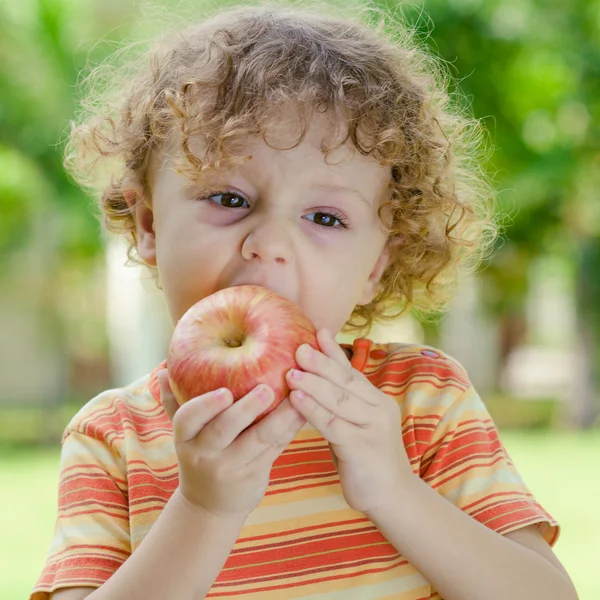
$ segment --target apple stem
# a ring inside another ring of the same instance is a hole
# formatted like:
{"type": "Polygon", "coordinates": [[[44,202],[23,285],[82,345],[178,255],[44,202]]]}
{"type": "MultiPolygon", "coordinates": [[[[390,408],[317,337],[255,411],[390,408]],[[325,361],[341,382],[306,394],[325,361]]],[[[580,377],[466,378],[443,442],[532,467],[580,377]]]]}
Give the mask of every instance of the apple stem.
{"type": "Polygon", "coordinates": [[[227,346],[232,347],[239,347],[241,346],[241,342],[237,340],[229,338],[225,338],[224,341],[227,346]]]}

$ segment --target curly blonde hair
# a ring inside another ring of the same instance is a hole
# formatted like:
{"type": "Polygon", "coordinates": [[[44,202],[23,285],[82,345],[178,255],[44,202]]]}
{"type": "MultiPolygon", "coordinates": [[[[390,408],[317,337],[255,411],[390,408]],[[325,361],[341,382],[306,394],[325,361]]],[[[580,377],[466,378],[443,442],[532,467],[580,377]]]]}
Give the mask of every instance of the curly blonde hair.
{"type": "Polygon", "coordinates": [[[79,119],[72,124],[64,165],[77,182],[98,196],[100,215],[107,230],[127,237],[129,258],[138,263],[134,215],[124,198],[125,185],[132,177],[146,185],[151,156],[179,130],[180,166],[189,177],[200,178],[210,170],[241,163],[244,159],[237,150],[249,135],[265,135],[278,109],[293,104],[300,118],[300,144],[312,117],[318,113],[332,114],[343,127],[343,136],[322,148],[325,156],[350,141],[359,152],[390,166],[390,195],[379,211],[390,208],[389,246],[392,258],[381,279],[377,295],[369,305],[357,306],[345,326],[346,330],[368,330],[374,320],[395,319],[411,307],[424,317],[444,311],[455,294],[461,273],[476,268],[498,234],[491,207],[494,194],[483,167],[484,130],[448,93],[449,76],[441,60],[422,48],[414,32],[397,17],[367,8],[339,18],[339,5],[327,4],[308,10],[263,3],[259,6],[234,7],[162,38],[146,52],[109,71],[97,68],[83,81],[87,93],[79,119]],[[201,158],[190,150],[190,138],[201,139],[207,150],[201,158]]]}

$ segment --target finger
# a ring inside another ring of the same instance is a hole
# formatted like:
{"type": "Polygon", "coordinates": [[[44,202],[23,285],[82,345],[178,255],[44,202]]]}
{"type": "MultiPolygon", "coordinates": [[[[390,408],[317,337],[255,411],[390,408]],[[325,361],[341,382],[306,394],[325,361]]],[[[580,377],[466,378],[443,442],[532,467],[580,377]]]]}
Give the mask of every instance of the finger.
{"type": "Polygon", "coordinates": [[[179,405],[174,395],[171,390],[168,379],[168,371],[165,369],[161,369],[157,375],[160,391],[160,396],[161,402],[170,420],[172,420],[179,406],[179,405]]]}
{"type": "MultiPolygon", "coordinates": [[[[342,388],[347,390],[364,399],[369,404],[378,405],[377,399],[370,393],[372,386],[365,377],[354,368],[344,355],[342,359],[338,354],[344,351],[340,348],[334,349],[331,339],[328,349],[331,355],[336,355],[335,359],[330,356],[314,349],[306,344],[301,345],[296,352],[296,359],[300,367],[305,371],[310,372],[323,378],[342,388]]],[[[326,336],[321,333],[321,340],[327,348],[326,336]]]]}
{"type": "Polygon", "coordinates": [[[244,456],[247,464],[266,454],[274,460],[291,442],[306,423],[306,419],[291,406],[289,398],[285,398],[279,406],[258,422],[254,424],[242,433],[232,446],[244,456]]]}
{"type": "Polygon", "coordinates": [[[192,399],[180,406],[172,420],[174,436],[177,441],[184,442],[191,440],[197,437],[210,422],[221,413],[227,409],[233,402],[233,397],[230,391],[224,387],[207,393],[192,399]]]}
{"type": "MultiPolygon", "coordinates": [[[[285,451],[297,436],[307,422],[305,418],[289,404],[289,405],[297,416],[292,420],[291,424],[284,432],[277,441],[265,449],[262,454],[257,457],[256,460],[265,465],[272,465],[277,458],[285,451]]],[[[286,401],[289,403],[289,397],[286,401]]]]}
{"type": "Polygon", "coordinates": [[[261,413],[273,403],[274,391],[267,385],[259,384],[215,419],[205,428],[199,442],[207,449],[218,451],[230,446],[239,435],[252,424],[261,413]]]}
{"type": "Polygon", "coordinates": [[[291,396],[294,401],[302,402],[302,393],[307,394],[309,398],[315,401],[330,413],[330,418],[337,417],[362,427],[369,425],[372,421],[374,416],[374,406],[352,393],[348,389],[334,385],[331,381],[309,372],[292,369],[287,373],[287,381],[292,392],[291,396]]]}
{"type": "Polygon", "coordinates": [[[336,340],[332,333],[328,329],[324,328],[317,332],[317,340],[322,353],[329,357],[345,369],[352,366],[346,354],[336,340]]]}
{"type": "Polygon", "coordinates": [[[311,396],[299,390],[295,390],[290,393],[290,403],[314,428],[318,430],[327,441],[335,445],[339,445],[350,439],[352,435],[356,435],[357,427],[363,427],[338,416],[330,410],[320,404],[311,396]]]}

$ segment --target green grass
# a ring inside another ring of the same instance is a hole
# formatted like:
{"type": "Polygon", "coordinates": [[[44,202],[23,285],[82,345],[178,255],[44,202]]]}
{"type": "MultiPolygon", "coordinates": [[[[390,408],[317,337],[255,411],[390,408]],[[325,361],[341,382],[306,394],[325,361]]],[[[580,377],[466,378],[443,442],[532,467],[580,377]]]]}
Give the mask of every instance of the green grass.
{"type": "MultiPolygon", "coordinates": [[[[556,553],[571,575],[579,592],[580,600],[597,600],[600,596],[600,579],[597,566],[598,546],[600,539],[600,514],[597,505],[600,494],[600,478],[597,474],[600,454],[600,432],[573,433],[504,431],[502,438],[523,477],[538,500],[562,524],[562,535],[555,548],[556,553]]],[[[56,505],[58,449],[51,449],[3,451],[0,455],[0,479],[4,493],[0,497],[0,523],[2,556],[0,562],[0,599],[5,600],[25,600],[43,566],[52,534],[56,505]]]]}
{"type": "Polygon", "coordinates": [[[43,566],[52,536],[56,507],[59,451],[55,448],[47,448],[39,450],[20,450],[12,452],[2,449],[0,456],[0,477],[3,492],[0,496],[0,530],[2,534],[1,540],[0,581],[0,599],[5,600],[25,600],[43,566]]]}
{"type": "Polygon", "coordinates": [[[581,600],[596,600],[600,598],[600,576],[598,566],[600,539],[600,513],[597,508],[600,497],[600,431],[594,431],[565,433],[520,431],[502,432],[501,436],[505,445],[523,478],[536,498],[560,523],[562,532],[554,550],[572,578],[581,600]]]}

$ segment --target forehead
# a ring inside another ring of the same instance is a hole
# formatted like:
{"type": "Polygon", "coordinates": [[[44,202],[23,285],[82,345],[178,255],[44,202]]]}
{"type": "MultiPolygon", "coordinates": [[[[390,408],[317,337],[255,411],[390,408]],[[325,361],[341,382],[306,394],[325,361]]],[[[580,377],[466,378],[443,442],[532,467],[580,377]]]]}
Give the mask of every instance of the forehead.
{"type": "MultiPolygon", "coordinates": [[[[266,181],[283,175],[307,182],[317,179],[320,183],[354,186],[367,197],[381,197],[386,191],[391,181],[391,171],[389,166],[384,166],[372,156],[366,156],[360,153],[350,140],[337,147],[345,138],[347,131],[343,123],[327,114],[315,114],[308,123],[301,140],[303,125],[296,114],[279,112],[263,128],[260,135],[247,135],[237,138],[227,150],[238,158],[232,166],[225,162],[223,167],[215,171],[209,170],[208,177],[217,179],[236,172],[266,181]]],[[[175,168],[179,165],[188,166],[182,148],[181,134],[177,130],[157,153],[152,156],[148,177],[151,186],[159,170],[175,168]]],[[[198,158],[206,157],[207,143],[200,135],[189,138],[189,150],[198,158]]]]}

